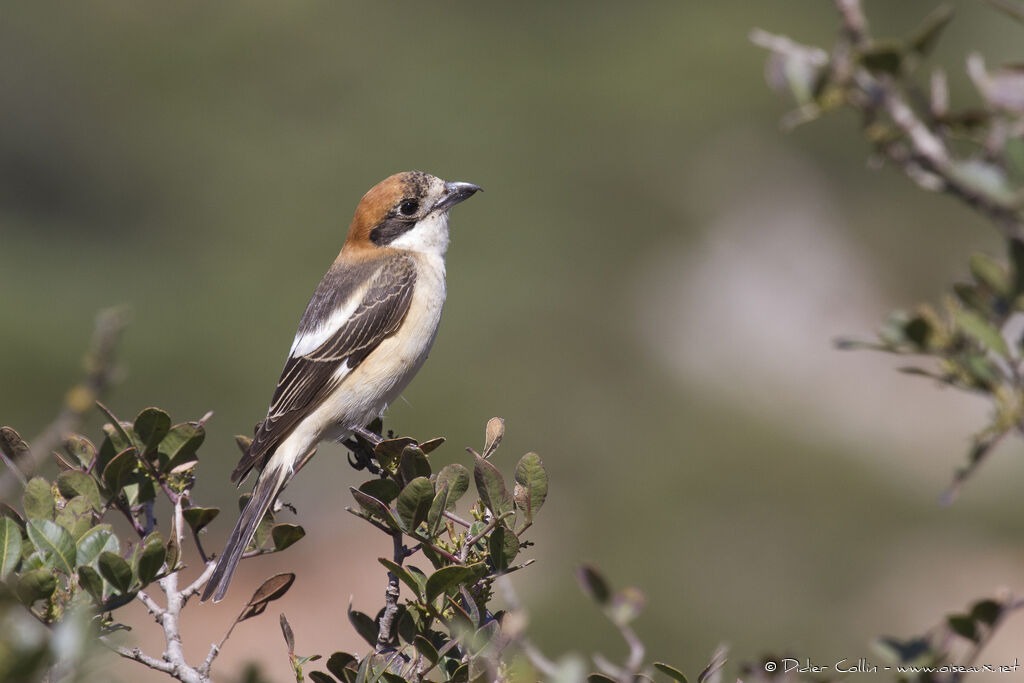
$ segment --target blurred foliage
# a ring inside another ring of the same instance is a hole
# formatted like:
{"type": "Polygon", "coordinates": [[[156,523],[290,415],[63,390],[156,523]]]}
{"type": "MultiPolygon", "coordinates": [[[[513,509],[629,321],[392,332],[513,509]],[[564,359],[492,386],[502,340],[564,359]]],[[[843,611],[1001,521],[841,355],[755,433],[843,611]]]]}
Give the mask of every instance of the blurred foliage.
{"type": "MultiPolygon", "coordinates": [[[[966,466],[958,470],[943,502],[949,503],[994,447],[1008,434],[1024,434],[1024,156],[1024,73],[1017,64],[989,72],[980,53],[969,55],[966,68],[979,94],[982,105],[952,109],[946,73],[939,67],[933,68],[926,87],[919,82],[919,69],[953,19],[952,5],[939,5],[905,39],[877,41],[872,35],[860,0],[833,0],[843,25],[838,40],[830,50],[797,43],[784,36],[754,30],[751,40],[770,51],[767,74],[770,85],[791,95],[799,107],[783,119],[787,127],[805,123],[840,108],[852,109],[860,117],[864,138],[872,145],[876,162],[895,166],[924,190],[949,193],[988,219],[1004,238],[1006,261],[976,252],[967,263],[972,280],[954,284],[939,306],[922,303],[911,313],[896,311],[885,320],[876,342],[841,340],[839,348],[865,348],[930,360],[931,367],[907,366],[900,371],[986,398],[992,408],[990,423],[975,435],[966,466]]],[[[991,671],[1007,673],[1017,670],[979,663],[980,652],[1006,617],[1024,605],[1009,595],[997,600],[986,599],[974,603],[966,613],[950,614],[941,626],[912,639],[880,638],[875,647],[900,681],[958,681],[968,673],[991,671]]],[[[845,673],[822,673],[794,658],[766,658],[759,664],[744,667],[751,680],[784,680],[794,676],[816,681],[844,679],[845,673]]],[[[990,0],[993,8],[1024,24],[1024,4],[1010,0],[990,0]]],[[[850,670],[876,674],[878,667],[867,666],[850,670]]]]}
{"type": "MultiPolygon", "coordinates": [[[[79,433],[65,436],[60,452],[52,452],[61,472],[52,482],[40,475],[27,480],[19,468],[21,461],[35,466],[30,447],[12,427],[0,427],[0,446],[10,471],[24,484],[20,507],[0,503],[0,592],[5,620],[24,620],[27,615],[49,629],[32,636],[33,630],[7,629],[0,631],[0,671],[25,672],[2,680],[77,680],[80,668],[74,658],[102,646],[186,681],[206,680],[219,647],[212,649],[206,663],[191,668],[181,657],[177,618],[184,603],[204,585],[212,569],[200,541],[200,533],[219,514],[219,509],[195,505],[192,492],[208,415],[201,420],[174,424],[167,413],[154,407],[143,409],[132,422],[120,422],[103,404],[98,404],[107,421],[99,447],[79,433]],[[165,629],[169,649],[158,659],[120,645],[114,635],[131,627],[114,619],[115,612],[138,598],[165,629]],[[179,589],[176,577],[186,566],[182,544],[187,526],[206,571],[190,587],[179,589]],[[166,536],[156,526],[156,503],[160,497],[172,504],[171,523],[166,536]],[[144,592],[154,582],[167,597],[167,607],[161,607],[144,592]],[[114,524],[127,521],[126,533],[120,533],[114,524]],[[27,612],[11,608],[15,598],[27,612]]],[[[281,551],[305,535],[300,526],[274,522],[273,513],[267,513],[246,557],[281,551]]],[[[234,623],[261,613],[269,602],[282,596],[292,582],[273,577],[253,597],[234,623]]]]}
{"type": "MultiPolygon", "coordinates": [[[[108,422],[99,448],[81,434],[68,436],[56,458],[62,471],[53,483],[40,476],[25,481],[20,509],[4,504],[0,511],[0,615],[12,624],[30,617],[51,630],[10,628],[0,632],[0,670],[12,680],[78,680],[77,658],[102,644],[119,655],[187,683],[209,680],[213,662],[238,623],[259,615],[291,588],[296,574],[276,574],[262,583],[200,665],[189,665],[184,659],[179,619],[186,602],[204,587],[214,565],[204,552],[199,536],[220,510],[194,504],[191,496],[207,419],[173,425],[168,413],[153,407],[142,410],[132,422],[121,422],[100,403],[108,422]],[[113,613],[138,598],[164,628],[168,649],[158,658],[118,644],[113,635],[131,627],[115,620],[113,613]],[[186,524],[205,569],[190,586],[179,588],[178,577],[184,567],[182,541],[186,524]],[[155,526],[155,501],[162,496],[174,507],[167,540],[155,526]],[[129,537],[119,536],[107,515],[122,516],[130,525],[129,537]],[[160,606],[144,591],[155,582],[166,596],[166,606],[160,606]]],[[[534,562],[519,557],[532,543],[523,537],[548,497],[548,474],[539,456],[530,452],[519,459],[510,482],[490,460],[504,438],[504,421],[493,417],[487,424],[482,451],[467,449],[473,457],[472,471],[456,462],[434,471],[428,456],[445,441],[442,437],[423,442],[392,435],[373,444],[360,436],[350,443],[353,467],[375,476],[350,491],[358,506],[347,510],[393,539],[394,557],[378,559],[388,576],[385,604],[374,617],[349,606],[348,621],[372,649],[360,656],[338,650],[325,661],[327,670],[308,673],[314,682],[535,680],[582,681],[584,664],[576,655],[551,663],[525,637],[527,619],[508,585],[505,598],[515,608],[494,610],[495,583],[534,562]],[[473,482],[478,496],[465,520],[456,513],[456,505],[473,482]],[[405,562],[419,552],[432,566],[428,573],[405,562]],[[413,597],[400,604],[400,583],[407,587],[413,597]]],[[[590,678],[631,681],[645,669],[644,647],[630,627],[645,606],[644,594],[632,587],[614,593],[595,568],[582,567],[579,582],[630,646],[630,657],[621,667],[596,654],[593,661],[604,671],[590,678]]],[[[305,536],[301,526],[275,522],[273,510],[267,512],[244,558],[281,551],[305,536]]],[[[294,631],[283,613],[279,618],[291,667],[299,683],[305,680],[304,668],[323,657],[296,655],[294,631]]],[[[11,427],[2,427],[2,449],[13,472],[32,450],[11,427]]],[[[661,662],[652,667],[676,680],[687,680],[678,670],[661,662]]],[[[235,437],[243,453],[248,451],[250,438],[235,437]]],[[[254,669],[242,678],[259,677],[254,669]]],[[[379,419],[370,429],[382,431],[379,419]]]]}
{"type": "MultiPolygon", "coordinates": [[[[988,73],[982,55],[973,52],[966,62],[983,105],[952,109],[945,70],[933,68],[927,87],[919,83],[919,66],[935,48],[954,15],[951,5],[939,5],[904,39],[883,41],[873,38],[859,0],[835,0],[843,24],[843,34],[831,50],[798,44],[786,37],[755,31],[752,40],[770,51],[767,75],[771,85],[790,94],[800,107],[784,119],[789,126],[807,122],[837,108],[850,108],[860,116],[863,134],[873,148],[877,160],[899,168],[923,189],[951,194],[990,220],[1004,237],[1009,263],[1002,263],[981,252],[972,255],[969,264],[972,282],[955,284],[939,309],[922,303],[912,315],[898,310],[887,319],[876,344],[841,340],[840,348],[871,348],[892,353],[929,357],[935,361],[935,370],[909,366],[902,371],[932,378],[943,384],[987,397],[994,408],[991,422],[975,436],[967,466],[959,471],[946,497],[949,501],[989,452],[1007,433],[1024,431],[1024,154],[1024,73],[1016,64],[988,73]]],[[[1020,22],[1023,7],[1013,2],[994,2],[992,6],[1020,22]]]]}

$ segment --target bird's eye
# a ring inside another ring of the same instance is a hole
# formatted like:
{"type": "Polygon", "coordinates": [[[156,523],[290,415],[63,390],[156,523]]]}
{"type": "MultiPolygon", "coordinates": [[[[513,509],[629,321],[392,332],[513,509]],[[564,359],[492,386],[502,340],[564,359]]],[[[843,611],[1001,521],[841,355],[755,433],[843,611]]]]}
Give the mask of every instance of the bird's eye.
{"type": "Polygon", "coordinates": [[[402,214],[408,216],[414,215],[418,211],[419,207],[419,202],[412,200],[407,200],[402,202],[399,208],[402,214]]]}

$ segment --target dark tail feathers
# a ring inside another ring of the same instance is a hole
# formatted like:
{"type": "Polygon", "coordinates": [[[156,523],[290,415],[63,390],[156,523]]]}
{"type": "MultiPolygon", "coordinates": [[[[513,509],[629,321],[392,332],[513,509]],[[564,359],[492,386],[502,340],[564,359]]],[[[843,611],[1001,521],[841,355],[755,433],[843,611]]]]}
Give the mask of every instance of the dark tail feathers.
{"type": "Polygon", "coordinates": [[[231,534],[223,553],[219,558],[213,573],[202,594],[201,601],[204,602],[212,597],[217,603],[224,598],[232,577],[245,549],[255,534],[257,528],[265,513],[270,507],[283,484],[282,468],[267,468],[259,476],[251,498],[241,514],[231,534]]]}

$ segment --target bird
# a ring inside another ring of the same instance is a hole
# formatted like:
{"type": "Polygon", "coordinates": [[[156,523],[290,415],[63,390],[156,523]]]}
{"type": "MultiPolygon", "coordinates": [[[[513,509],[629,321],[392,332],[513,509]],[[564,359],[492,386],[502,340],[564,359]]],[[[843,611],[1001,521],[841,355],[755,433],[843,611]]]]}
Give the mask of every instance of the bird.
{"type": "Polygon", "coordinates": [[[264,420],[257,426],[255,436],[230,477],[238,486],[253,469],[259,473],[250,499],[239,518],[200,598],[222,601],[235,570],[260,521],[297,470],[322,441],[342,441],[354,434],[371,436],[366,428],[405,388],[423,364],[436,337],[446,293],[445,256],[449,242],[449,210],[482,189],[469,182],[448,182],[420,170],[392,174],[370,189],[358,203],[342,249],[316,289],[302,317],[264,420]]]}

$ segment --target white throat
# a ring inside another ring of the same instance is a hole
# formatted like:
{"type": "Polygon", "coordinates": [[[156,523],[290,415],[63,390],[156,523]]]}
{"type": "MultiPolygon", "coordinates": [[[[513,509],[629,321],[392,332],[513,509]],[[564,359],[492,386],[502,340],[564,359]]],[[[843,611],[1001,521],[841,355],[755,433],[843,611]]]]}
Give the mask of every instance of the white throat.
{"type": "Polygon", "coordinates": [[[448,226],[449,218],[447,210],[431,214],[417,222],[415,226],[392,241],[387,246],[395,248],[435,255],[444,257],[449,244],[449,233],[448,226]]]}

